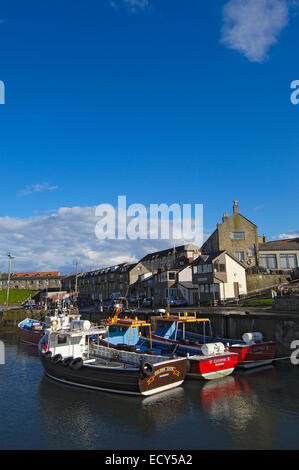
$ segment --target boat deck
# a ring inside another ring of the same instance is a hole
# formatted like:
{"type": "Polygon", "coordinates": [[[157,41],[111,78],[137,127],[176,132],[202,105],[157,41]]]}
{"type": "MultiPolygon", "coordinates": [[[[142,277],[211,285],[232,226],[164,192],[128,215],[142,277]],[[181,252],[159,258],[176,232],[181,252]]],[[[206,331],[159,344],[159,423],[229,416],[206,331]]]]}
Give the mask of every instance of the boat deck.
{"type": "Polygon", "coordinates": [[[85,361],[84,360],[84,365],[90,366],[101,367],[125,369],[136,369],[136,366],[126,363],[115,360],[111,358],[112,359],[96,357],[85,361]]]}

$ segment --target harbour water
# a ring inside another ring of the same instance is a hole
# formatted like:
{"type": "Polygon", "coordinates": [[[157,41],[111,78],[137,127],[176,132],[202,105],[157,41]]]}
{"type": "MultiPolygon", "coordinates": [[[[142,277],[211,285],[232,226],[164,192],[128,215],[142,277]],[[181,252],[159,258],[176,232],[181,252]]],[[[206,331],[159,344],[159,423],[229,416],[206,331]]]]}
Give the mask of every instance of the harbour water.
{"type": "Polygon", "coordinates": [[[226,378],[210,382],[186,381],[182,387],[156,396],[146,398],[132,397],[85,390],[59,384],[45,377],[37,353],[37,348],[19,343],[17,331],[14,327],[0,330],[0,340],[5,341],[6,365],[0,365],[0,449],[94,449],[119,450],[144,449],[159,450],[230,449],[299,449],[299,443],[299,366],[293,366],[286,360],[264,369],[236,373],[226,378]]]}

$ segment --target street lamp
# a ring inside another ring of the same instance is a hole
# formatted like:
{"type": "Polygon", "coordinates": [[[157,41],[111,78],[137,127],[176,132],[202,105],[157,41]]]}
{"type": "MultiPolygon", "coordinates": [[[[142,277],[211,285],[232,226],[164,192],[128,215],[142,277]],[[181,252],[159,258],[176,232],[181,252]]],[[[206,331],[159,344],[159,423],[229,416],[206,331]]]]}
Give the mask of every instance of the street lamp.
{"type": "Polygon", "coordinates": [[[8,273],[7,288],[6,304],[6,308],[8,308],[9,292],[10,279],[11,271],[11,260],[15,258],[13,257],[10,252],[8,255],[9,261],[8,273]]]}
{"type": "Polygon", "coordinates": [[[76,266],[75,277],[75,291],[77,297],[78,281],[78,262],[76,262],[76,266]]]}

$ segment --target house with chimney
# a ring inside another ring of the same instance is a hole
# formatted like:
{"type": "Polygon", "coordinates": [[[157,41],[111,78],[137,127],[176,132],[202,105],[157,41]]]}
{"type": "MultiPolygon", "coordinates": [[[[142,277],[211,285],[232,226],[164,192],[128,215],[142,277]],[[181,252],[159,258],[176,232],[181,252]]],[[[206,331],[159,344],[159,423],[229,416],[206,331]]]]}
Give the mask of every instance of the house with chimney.
{"type": "Polygon", "coordinates": [[[259,266],[259,244],[264,240],[258,236],[258,228],[253,222],[249,220],[239,212],[238,201],[235,200],[233,206],[233,213],[229,216],[227,212],[223,215],[221,223],[217,223],[217,228],[210,236],[203,245],[201,249],[201,254],[207,255],[219,252],[225,250],[229,252],[240,262],[246,267],[259,266]]]}

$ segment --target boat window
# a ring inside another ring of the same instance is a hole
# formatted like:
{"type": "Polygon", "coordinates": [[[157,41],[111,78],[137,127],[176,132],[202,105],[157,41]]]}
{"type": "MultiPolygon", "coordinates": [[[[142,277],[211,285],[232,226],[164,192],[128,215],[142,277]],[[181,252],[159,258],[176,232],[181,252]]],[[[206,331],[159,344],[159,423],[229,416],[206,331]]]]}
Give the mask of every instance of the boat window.
{"type": "Polygon", "coordinates": [[[58,335],[57,339],[57,343],[60,344],[66,344],[67,342],[67,336],[65,335],[58,335]]]}
{"type": "Polygon", "coordinates": [[[164,328],[166,328],[168,324],[167,322],[159,321],[159,327],[164,328]]]}

